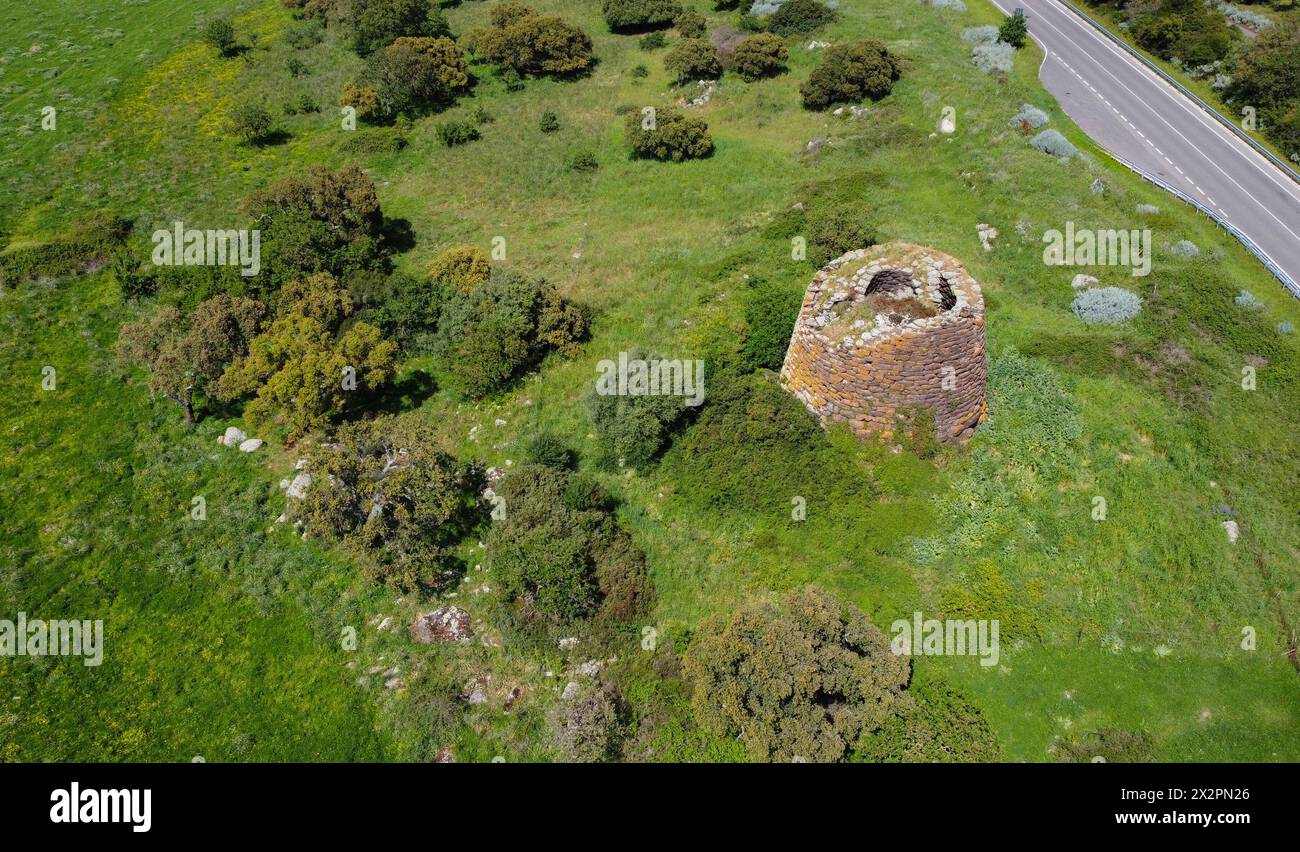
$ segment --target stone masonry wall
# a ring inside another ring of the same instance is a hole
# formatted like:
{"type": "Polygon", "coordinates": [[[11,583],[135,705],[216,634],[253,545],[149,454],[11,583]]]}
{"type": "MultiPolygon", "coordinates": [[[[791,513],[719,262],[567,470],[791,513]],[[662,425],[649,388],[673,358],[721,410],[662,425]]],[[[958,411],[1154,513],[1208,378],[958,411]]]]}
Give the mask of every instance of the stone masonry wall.
{"type": "Polygon", "coordinates": [[[986,416],[985,398],[987,369],[984,332],[984,304],[979,286],[953,257],[920,246],[896,243],[847,253],[817,272],[807,290],[781,372],[781,382],[824,423],[847,422],[857,434],[893,434],[904,411],[923,407],[933,412],[939,440],[966,439],[986,416]],[[868,304],[892,304],[889,299],[903,299],[933,306],[934,317],[908,316],[906,311],[874,310],[868,304]]]}

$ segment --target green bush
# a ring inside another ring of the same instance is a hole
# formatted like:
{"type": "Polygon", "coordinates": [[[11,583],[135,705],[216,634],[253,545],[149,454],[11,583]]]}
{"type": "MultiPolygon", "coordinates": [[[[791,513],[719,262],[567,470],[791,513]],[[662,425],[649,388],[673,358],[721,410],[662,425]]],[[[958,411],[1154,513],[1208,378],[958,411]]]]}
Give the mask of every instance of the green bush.
{"type": "Polygon", "coordinates": [[[1028,23],[1023,11],[1018,9],[1001,23],[998,30],[998,40],[1010,45],[1019,50],[1025,46],[1028,36],[1028,23]]]}
{"type": "Polygon", "coordinates": [[[852,761],[866,763],[946,763],[995,762],[1003,758],[997,738],[979,709],[961,693],[942,683],[913,683],[906,693],[912,700],[902,705],[899,713],[887,719],[879,730],[861,737],[854,747],[852,761]]]}
{"type": "Polygon", "coordinates": [[[235,32],[230,19],[210,19],[205,25],[203,31],[203,41],[217,50],[218,54],[224,57],[229,56],[234,52],[236,45],[235,32]]]}
{"type": "MultiPolygon", "coordinates": [[[[685,397],[673,395],[648,395],[602,394],[594,386],[583,396],[583,404],[592,422],[598,445],[598,462],[607,467],[626,465],[639,470],[648,466],[666,447],[673,432],[690,410],[685,397]]],[[[637,349],[629,354],[629,360],[657,360],[657,356],[647,356],[637,349]]]]}
{"type": "Polygon", "coordinates": [[[352,0],[345,23],[350,30],[353,49],[361,56],[367,56],[384,47],[400,37],[431,37],[447,35],[445,19],[431,7],[429,0],[352,0]]]}
{"type": "Polygon", "coordinates": [[[563,470],[572,470],[577,464],[577,453],[566,445],[563,440],[552,432],[535,432],[526,439],[523,448],[523,458],[526,463],[542,465],[563,470]]]}
{"type": "Polygon", "coordinates": [[[433,280],[444,287],[462,294],[469,293],[486,283],[490,277],[491,269],[488,258],[478,249],[472,246],[454,246],[443,252],[430,266],[430,275],[433,280]]]}
{"type": "MultiPolygon", "coordinates": [[[[124,251],[122,247],[133,229],[130,220],[106,214],[96,214],[73,228],[66,234],[44,244],[23,247],[0,254],[0,272],[8,285],[42,276],[55,277],[82,272],[113,258],[124,251]]],[[[146,257],[143,244],[137,257],[146,257]]]]}
{"type": "Polygon", "coordinates": [[[471,121],[457,120],[436,125],[436,133],[440,142],[449,147],[466,144],[480,138],[480,133],[477,127],[471,121]]]}
{"type": "Polygon", "coordinates": [[[673,107],[656,108],[652,122],[649,116],[636,112],[629,112],[625,118],[625,138],[635,157],[677,161],[710,156],[713,150],[713,143],[707,125],[703,119],[686,116],[681,110],[673,107]]]}
{"type": "Polygon", "coordinates": [[[586,620],[609,625],[625,623],[647,612],[654,598],[643,555],[606,509],[574,508],[569,497],[573,473],[542,465],[522,465],[494,486],[503,501],[504,519],[495,523],[487,540],[487,560],[504,599],[510,602],[517,621],[549,628],[567,628],[586,620]]]}
{"type": "Polygon", "coordinates": [[[1186,67],[1195,67],[1209,64],[1227,57],[1233,46],[1240,38],[1239,33],[1229,25],[1223,14],[1197,0],[1161,0],[1146,11],[1137,14],[1131,22],[1133,35],[1139,45],[1166,59],[1177,59],[1186,67]]]}
{"type": "Polygon", "coordinates": [[[540,15],[521,3],[507,2],[494,7],[491,17],[492,26],[475,34],[478,53],[489,61],[514,71],[519,74],[569,76],[584,72],[594,64],[591,39],[582,30],[558,17],[540,15]]]}
{"type": "Polygon", "coordinates": [[[639,39],[638,45],[641,50],[649,51],[664,48],[668,42],[666,37],[662,31],[656,31],[647,34],[639,39]]]}
{"type": "Polygon", "coordinates": [[[850,251],[876,245],[876,234],[865,205],[841,203],[816,204],[807,217],[807,243],[808,259],[820,267],[850,251]]]}
{"type": "Polygon", "coordinates": [[[867,98],[877,100],[888,95],[901,75],[901,63],[888,52],[884,44],[874,39],[868,39],[858,43],[833,46],[827,49],[822,62],[812,73],[808,81],[800,88],[805,109],[822,110],[836,103],[858,103],[867,98]]]}
{"type": "Polygon", "coordinates": [[[779,370],[782,366],[801,303],[801,295],[792,289],[764,279],[751,279],[744,300],[744,314],[747,330],[741,354],[741,364],[750,370],[763,369],[779,370]]]}
{"type": "Polygon", "coordinates": [[[695,10],[686,10],[677,15],[674,21],[674,26],[682,38],[689,39],[698,39],[707,37],[707,21],[705,17],[695,10]]]}
{"type": "Polygon", "coordinates": [[[369,58],[363,77],[363,82],[377,94],[377,114],[391,118],[403,113],[413,113],[428,109],[439,110],[453,103],[457,97],[470,89],[470,77],[464,55],[454,41],[445,37],[400,37],[369,58]]]}
{"type": "Polygon", "coordinates": [[[532,279],[499,267],[493,269],[487,283],[469,292],[453,296],[443,308],[434,350],[447,366],[449,385],[467,397],[480,398],[502,389],[513,379],[553,350],[569,355],[586,335],[588,320],[585,310],[563,299],[551,284],[542,279],[532,279]]]}
{"type": "Polygon", "coordinates": [[[674,74],[679,84],[700,80],[716,79],[723,73],[715,47],[706,39],[695,39],[687,38],[681,40],[669,50],[664,59],[665,68],[674,74]]]}
{"type": "Polygon", "coordinates": [[[594,153],[589,150],[584,149],[573,152],[566,161],[566,168],[572,171],[581,172],[595,172],[599,167],[599,162],[594,153]]]}
{"type": "Polygon", "coordinates": [[[777,606],[763,600],[747,602],[728,616],[714,616],[700,626],[687,651],[682,668],[693,692],[692,706],[700,723],[714,734],[739,737],[755,760],[828,762],[840,760],[859,737],[880,727],[907,702],[904,691],[911,675],[911,658],[893,654],[888,638],[862,612],[815,588],[789,592],[777,606]]]}
{"type": "Polygon", "coordinates": [[[560,121],[557,114],[552,111],[545,111],[539,122],[539,130],[543,133],[547,134],[557,132],[561,126],[560,121]]]}
{"type": "Polygon", "coordinates": [[[675,0],[602,0],[602,13],[611,30],[616,32],[666,28],[682,13],[682,6],[675,0]]]}
{"type": "Polygon", "coordinates": [[[781,37],[768,33],[761,33],[747,39],[735,48],[730,67],[745,80],[749,82],[776,75],[784,69],[789,57],[789,51],[781,37]]]}
{"type": "Polygon", "coordinates": [[[770,17],[767,23],[767,29],[783,37],[811,32],[834,21],[836,17],[836,12],[817,0],[787,0],[770,17]]]}
{"type": "Polygon", "coordinates": [[[231,112],[228,125],[229,132],[242,143],[248,145],[256,145],[268,140],[274,128],[274,122],[268,110],[259,104],[242,102],[235,105],[231,112]]]}

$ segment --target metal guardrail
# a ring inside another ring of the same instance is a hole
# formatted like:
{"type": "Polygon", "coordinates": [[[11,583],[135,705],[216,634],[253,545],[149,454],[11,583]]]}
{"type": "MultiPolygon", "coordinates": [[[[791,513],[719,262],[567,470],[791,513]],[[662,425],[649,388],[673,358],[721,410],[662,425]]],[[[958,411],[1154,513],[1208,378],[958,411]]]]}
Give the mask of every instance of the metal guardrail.
{"type": "Polygon", "coordinates": [[[1068,0],[1057,0],[1062,4],[1103,34],[1111,41],[1122,48],[1179,90],[1202,109],[1207,112],[1249,145],[1296,181],[1300,183],[1300,175],[1285,162],[1243,131],[1236,123],[1225,116],[1141,53],[1068,0]]]}
{"type": "Polygon", "coordinates": [[[1160,178],[1147,172],[1113,153],[1105,152],[1118,162],[1141,177],[1199,210],[1234,237],[1269,270],[1272,275],[1297,298],[1300,298],[1300,285],[1288,275],[1256,244],[1246,235],[1228,222],[1216,215],[1214,211],[1199,202],[1191,196],[1160,178]]]}

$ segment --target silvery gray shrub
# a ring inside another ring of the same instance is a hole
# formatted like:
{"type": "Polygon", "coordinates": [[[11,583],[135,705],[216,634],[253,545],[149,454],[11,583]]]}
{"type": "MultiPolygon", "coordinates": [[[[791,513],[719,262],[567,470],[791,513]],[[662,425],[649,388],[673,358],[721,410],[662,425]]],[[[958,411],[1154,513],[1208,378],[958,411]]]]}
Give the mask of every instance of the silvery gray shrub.
{"type": "Polygon", "coordinates": [[[1075,146],[1065,137],[1055,129],[1049,129],[1041,132],[1030,140],[1033,147],[1042,152],[1058,157],[1069,157],[1078,152],[1075,146]]]}
{"type": "Polygon", "coordinates": [[[999,32],[996,26],[989,25],[966,28],[962,33],[962,38],[972,45],[990,44],[996,42],[998,39],[999,32]]]}
{"type": "Polygon", "coordinates": [[[1042,110],[1029,104],[1024,104],[1018,113],[1009,121],[1009,126],[1018,127],[1027,122],[1030,128],[1036,129],[1048,123],[1049,119],[1048,115],[1042,110]]]}
{"type": "Polygon", "coordinates": [[[1072,310],[1079,319],[1088,324],[1102,323],[1109,324],[1119,324],[1127,322],[1137,315],[1141,308],[1141,300],[1135,293],[1114,286],[1088,289],[1080,292],[1073,301],[1072,310]]]}
{"type": "Polygon", "coordinates": [[[1244,289],[1233,299],[1238,306],[1252,310],[1263,310],[1265,306],[1253,293],[1244,289]]]}
{"type": "Polygon", "coordinates": [[[1198,256],[1200,252],[1199,248],[1195,244],[1188,240],[1180,240],[1171,246],[1171,252],[1176,255],[1181,257],[1190,258],[1198,256]]]}
{"type": "Polygon", "coordinates": [[[1136,206],[1136,212],[1140,214],[1152,215],[1157,214],[1161,211],[1157,206],[1143,203],[1136,206]]]}
{"type": "Polygon", "coordinates": [[[1294,330],[1294,326],[1292,322],[1288,321],[1282,321],[1277,327],[1277,331],[1282,334],[1291,334],[1294,330]]]}
{"type": "Polygon", "coordinates": [[[960,12],[965,12],[967,8],[963,0],[929,0],[929,5],[937,9],[950,10],[960,12]]]}
{"type": "Polygon", "coordinates": [[[1009,73],[1012,69],[1012,57],[1015,49],[1009,44],[1002,42],[995,42],[991,44],[982,44],[975,47],[972,52],[972,61],[980,70],[990,74],[997,72],[1009,73]]]}

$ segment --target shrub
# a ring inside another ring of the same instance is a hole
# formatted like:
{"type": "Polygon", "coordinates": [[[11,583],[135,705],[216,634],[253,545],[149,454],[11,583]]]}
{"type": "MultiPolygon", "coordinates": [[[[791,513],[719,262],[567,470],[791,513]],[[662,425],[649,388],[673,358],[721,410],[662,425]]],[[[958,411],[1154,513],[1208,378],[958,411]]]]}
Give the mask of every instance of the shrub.
{"type": "Polygon", "coordinates": [[[687,651],[682,669],[693,691],[692,707],[701,724],[717,736],[737,736],[757,761],[837,761],[862,734],[875,730],[905,703],[904,691],[910,676],[910,658],[893,654],[887,637],[861,612],[817,589],[789,592],[777,606],[760,600],[744,604],[728,616],[714,616],[700,627],[687,651]]]}
{"type": "Polygon", "coordinates": [[[750,370],[764,368],[778,371],[782,365],[801,303],[801,295],[785,287],[760,279],[751,279],[744,299],[744,314],[747,330],[741,354],[741,363],[750,370]]]}
{"type": "Polygon", "coordinates": [[[1097,323],[1118,324],[1127,322],[1136,316],[1141,308],[1141,299],[1132,292],[1116,287],[1102,287],[1084,290],[1075,297],[1072,308],[1078,318],[1089,324],[1097,323]]]}
{"type": "MultiPolygon", "coordinates": [[[[433,337],[443,305],[450,296],[450,291],[436,283],[431,287],[429,280],[405,274],[385,277],[379,285],[368,291],[360,293],[359,299],[365,306],[358,314],[358,319],[371,323],[380,329],[383,337],[396,343],[405,352],[424,355],[433,349],[433,337]]],[[[358,297],[359,286],[352,294],[358,297]]]]}
{"type": "Polygon", "coordinates": [[[475,464],[462,463],[440,449],[435,429],[419,421],[386,417],[340,428],[332,443],[313,444],[306,457],[312,480],[303,499],[290,507],[294,516],[304,522],[307,533],[330,540],[341,540],[371,558],[361,568],[366,579],[388,585],[403,594],[440,592],[453,588],[464,567],[449,550],[479,522],[483,513],[479,495],[484,485],[483,471],[475,464]]]}
{"type": "Polygon", "coordinates": [[[707,19],[698,12],[693,10],[686,10],[679,14],[674,21],[674,26],[682,37],[688,39],[703,38],[707,37],[707,19]]]}
{"type": "MultiPolygon", "coordinates": [[[[673,432],[690,410],[685,397],[673,395],[657,395],[603,394],[594,386],[583,396],[583,405],[592,422],[598,448],[598,463],[606,467],[626,466],[642,470],[655,460],[667,445],[673,432]]],[[[638,350],[628,354],[631,360],[659,360],[658,356],[646,356],[638,350]]]]}
{"type": "Polygon", "coordinates": [[[855,44],[837,45],[828,48],[822,62],[812,73],[808,81],[800,89],[805,109],[822,110],[836,103],[858,103],[867,98],[877,100],[889,94],[893,84],[901,75],[901,66],[897,59],[890,54],[883,43],[871,38],[855,44]]]}
{"type": "Polygon", "coordinates": [[[574,696],[565,699],[551,711],[549,718],[549,735],[552,748],[567,762],[582,763],[601,762],[615,758],[622,739],[622,727],[619,717],[619,695],[608,687],[594,686],[574,696]]]}
{"type": "Polygon", "coordinates": [[[284,111],[286,115],[291,115],[314,113],[320,111],[320,107],[309,94],[303,93],[293,100],[284,105],[284,111]]]}
{"type": "Polygon", "coordinates": [[[1280,334],[1290,334],[1294,332],[1294,324],[1289,321],[1283,321],[1277,325],[1277,332],[1280,334]]]}
{"type": "Polygon", "coordinates": [[[543,133],[547,134],[557,132],[561,126],[560,121],[556,113],[549,111],[543,113],[539,123],[539,130],[543,133]]]}
{"type": "Polygon", "coordinates": [[[1000,41],[989,44],[979,44],[972,50],[972,62],[982,71],[988,74],[1001,73],[1010,73],[1013,67],[1012,60],[1014,49],[1011,45],[1000,41]]]}
{"type": "Polygon", "coordinates": [[[989,25],[967,28],[962,31],[962,38],[972,45],[991,44],[997,41],[999,37],[999,31],[998,27],[989,25]]]}
{"type": "Polygon", "coordinates": [[[465,144],[480,138],[480,133],[477,127],[469,121],[457,120],[436,125],[436,133],[440,141],[445,145],[449,147],[465,144]]]}
{"type": "Polygon", "coordinates": [[[257,145],[267,140],[273,131],[274,125],[272,117],[266,108],[258,104],[239,103],[232,110],[228,125],[230,133],[242,143],[248,145],[257,145]]]}
{"type": "Polygon", "coordinates": [[[1154,744],[1150,735],[1141,731],[1131,731],[1110,727],[1106,727],[1080,735],[1075,735],[1058,741],[1056,745],[1060,762],[1093,763],[1098,757],[1109,763],[1136,763],[1150,761],[1154,744]]]}
{"type": "Polygon", "coordinates": [[[402,113],[415,112],[425,108],[440,109],[452,103],[456,97],[469,89],[470,79],[465,58],[455,42],[445,37],[401,37],[371,56],[365,72],[364,81],[377,92],[379,114],[390,118],[402,113]]]}
{"type": "Polygon", "coordinates": [[[1170,249],[1173,254],[1180,257],[1189,258],[1193,258],[1199,255],[1200,251],[1198,247],[1190,241],[1186,240],[1180,240],[1173,244],[1170,249]]]}
{"type": "Polygon", "coordinates": [[[656,31],[647,34],[639,39],[638,45],[641,50],[649,51],[659,49],[665,47],[668,43],[666,37],[662,31],[656,31]]]}
{"type": "Polygon", "coordinates": [[[1152,215],[1159,214],[1160,208],[1154,205],[1148,204],[1138,204],[1135,209],[1137,213],[1145,215],[1152,215]]]}
{"type": "Polygon", "coordinates": [[[488,259],[479,249],[471,246],[455,246],[444,251],[433,263],[430,268],[430,276],[436,282],[458,293],[467,294],[486,283],[490,277],[491,269],[488,259]]]}
{"type": "Polygon", "coordinates": [[[716,50],[707,39],[698,39],[684,38],[669,50],[664,59],[665,67],[674,74],[679,84],[694,80],[717,79],[722,73],[716,50]]]}
{"type": "Polygon", "coordinates": [[[1139,45],[1166,59],[1178,59],[1186,67],[1203,66],[1224,59],[1240,36],[1227,22],[1223,14],[1196,0],[1160,0],[1155,8],[1137,15],[1132,22],[1131,32],[1139,45]]]}
{"type": "Polygon", "coordinates": [[[649,76],[649,70],[644,64],[639,64],[634,66],[631,72],[633,78],[641,79],[649,76]]]}
{"type": "Polygon", "coordinates": [[[286,68],[290,76],[295,78],[306,75],[309,70],[305,62],[295,56],[289,58],[286,63],[286,68]]]}
{"type": "Polygon", "coordinates": [[[542,279],[533,279],[499,268],[494,268],[487,283],[465,294],[457,294],[443,307],[434,351],[447,367],[449,385],[466,397],[479,398],[500,390],[521,372],[539,361],[551,350],[570,355],[587,333],[588,321],[586,311],[562,298],[551,284],[542,279]]]}
{"type": "Polygon", "coordinates": [[[965,13],[967,8],[963,0],[929,0],[929,5],[937,9],[965,13]]]}
{"type": "Polygon", "coordinates": [[[682,111],[672,107],[662,107],[655,110],[652,122],[640,113],[632,112],[625,117],[625,140],[636,157],[678,161],[709,156],[713,150],[713,143],[706,123],[703,119],[686,116],[682,111]]]}
{"type": "Polygon", "coordinates": [[[1022,127],[1027,126],[1032,129],[1036,129],[1048,123],[1049,117],[1043,110],[1028,104],[1024,104],[1016,115],[1009,122],[1010,127],[1022,127]]]}
{"type": "Polygon", "coordinates": [[[667,28],[682,12],[682,6],[675,0],[602,0],[602,12],[605,20],[612,31],[632,31],[650,29],[667,28]]]}
{"type": "Polygon", "coordinates": [[[963,694],[943,683],[915,682],[906,691],[912,701],[901,706],[898,714],[887,719],[879,730],[864,736],[855,745],[852,756],[854,762],[881,763],[926,763],[993,762],[1003,758],[998,740],[980,710],[963,694]]]}
{"type": "Polygon", "coordinates": [[[353,49],[361,56],[368,56],[401,37],[432,37],[445,34],[445,19],[433,14],[428,0],[352,0],[346,23],[351,31],[353,49]]]}
{"type": "Polygon", "coordinates": [[[328,272],[348,286],[360,276],[386,270],[388,253],[382,237],[384,222],[372,179],[360,168],[352,164],[337,171],[321,166],[310,166],[305,174],[286,177],[267,189],[254,192],[245,202],[244,211],[256,220],[261,231],[262,272],[256,279],[271,292],[291,281],[318,272],[328,272]]]}
{"type": "Polygon", "coordinates": [[[581,172],[591,172],[596,171],[599,167],[599,163],[594,152],[584,149],[573,152],[568,158],[566,162],[566,168],[572,171],[581,172]]]}
{"type": "Polygon", "coordinates": [[[290,28],[286,33],[285,40],[292,47],[299,50],[307,49],[321,43],[325,35],[324,26],[318,21],[313,20],[290,28]]]}
{"type": "Polygon", "coordinates": [[[1042,152],[1057,157],[1070,157],[1077,153],[1075,146],[1059,132],[1053,129],[1043,130],[1029,141],[1033,147],[1042,152]]]}
{"type": "Polygon", "coordinates": [[[1017,9],[1013,14],[1005,19],[998,28],[998,40],[1008,44],[1017,49],[1024,48],[1028,35],[1028,23],[1023,11],[1017,9]]]}
{"type": "Polygon", "coordinates": [[[507,2],[495,7],[492,14],[492,27],[477,34],[477,48],[480,54],[489,61],[512,70],[519,74],[542,75],[549,74],[562,76],[576,74],[586,70],[594,63],[591,40],[582,30],[557,17],[539,15],[530,8],[519,3],[507,2]]]}
{"type": "Polygon", "coordinates": [[[340,97],[340,106],[353,106],[357,117],[363,121],[378,117],[380,113],[380,102],[378,93],[373,87],[360,85],[349,81],[343,87],[340,97]]]}
{"type": "Polygon", "coordinates": [[[861,205],[848,203],[831,203],[814,207],[807,219],[808,234],[807,238],[808,258],[815,264],[820,267],[854,249],[865,248],[876,244],[876,235],[865,208],[861,205]]]}
{"type": "Polygon", "coordinates": [[[577,453],[566,445],[558,436],[550,432],[536,432],[527,438],[523,447],[523,458],[526,463],[542,465],[563,470],[572,470],[577,464],[577,453]]]}
{"type": "Polygon", "coordinates": [[[589,619],[600,624],[617,625],[646,614],[654,598],[643,555],[607,508],[578,508],[572,501],[571,484],[580,477],[570,472],[542,465],[522,465],[494,486],[504,502],[505,518],[494,525],[486,541],[488,564],[495,575],[503,598],[512,603],[515,616],[521,623],[561,629],[589,619]]]}
{"type": "Polygon", "coordinates": [[[1262,310],[1266,307],[1264,303],[1257,298],[1254,294],[1247,290],[1242,289],[1234,299],[1235,305],[1251,310],[1262,310]]]}
{"type": "Polygon", "coordinates": [[[767,29],[781,36],[787,36],[811,32],[834,21],[836,17],[836,12],[817,0],[786,0],[771,16],[767,24],[767,29]]]}
{"type": "Polygon", "coordinates": [[[745,80],[750,82],[766,77],[770,77],[784,70],[789,57],[789,52],[783,40],[776,35],[765,33],[754,36],[742,42],[735,48],[731,61],[731,67],[745,80]]]}
{"type": "Polygon", "coordinates": [[[407,137],[393,128],[382,127],[378,128],[364,128],[346,135],[340,143],[340,150],[356,154],[376,154],[395,153],[404,149],[408,143],[407,137]]]}
{"type": "Polygon", "coordinates": [[[203,31],[203,41],[216,50],[221,57],[230,56],[234,51],[236,45],[234,28],[230,20],[224,19],[211,19],[205,25],[203,31]]]}

